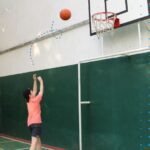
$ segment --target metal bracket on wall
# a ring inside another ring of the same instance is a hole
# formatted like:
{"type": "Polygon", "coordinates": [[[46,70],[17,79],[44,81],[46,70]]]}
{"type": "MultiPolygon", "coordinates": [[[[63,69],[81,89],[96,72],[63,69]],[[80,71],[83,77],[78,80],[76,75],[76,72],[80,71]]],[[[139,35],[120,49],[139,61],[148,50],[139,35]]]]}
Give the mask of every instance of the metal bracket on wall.
{"type": "Polygon", "coordinates": [[[81,101],[80,103],[85,105],[86,104],[90,104],[92,102],[88,101],[81,101]]]}

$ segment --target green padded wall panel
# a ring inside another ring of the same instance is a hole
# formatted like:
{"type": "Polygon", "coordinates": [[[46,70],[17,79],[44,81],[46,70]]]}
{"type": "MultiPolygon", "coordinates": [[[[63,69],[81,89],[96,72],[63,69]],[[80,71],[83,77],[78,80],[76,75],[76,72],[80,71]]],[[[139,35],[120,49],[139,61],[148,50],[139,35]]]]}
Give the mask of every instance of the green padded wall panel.
{"type": "MultiPolygon", "coordinates": [[[[43,99],[42,103],[43,131],[42,142],[49,145],[67,149],[72,150],[78,150],[78,114],[77,77],[77,65],[72,65],[74,66],[70,66],[50,69],[36,72],[37,74],[42,76],[44,81],[44,86],[45,86],[43,99]]],[[[32,87],[33,82],[32,77],[32,73],[26,73],[24,74],[14,75],[0,78],[1,90],[2,94],[0,98],[2,102],[3,107],[2,112],[3,110],[3,133],[14,136],[22,138],[30,139],[30,134],[27,128],[26,123],[27,112],[26,105],[25,101],[22,95],[22,93],[25,88],[32,87]]]]}
{"type": "MultiPolygon", "coordinates": [[[[150,150],[150,73],[150,53],[145,53],[136,55],[97,61],[83,64],[81,64],[81,82],[82,100],[90,100],[92,104],[88,105],[82,106],[83,150],[150,150]]],[[[44,77],[45,89],[42,105],[43,127],[43,135],[42,139],[43,143],[58,147],[64,148],[68,150],[78,150],[78,102],[77,69],[77,65],[62,67],[39,71],[36,73],[44,77]]],[[[26,125],[26,117],[27,115],[26,104],[22,96],[22,92],[25,87],[32,87],[32,73],[26,73],[24,74],[9,76],[0,78],[0,101],[2,108],[2,131],[6,134],[22,138],[30,139],[30,135],[26,125]]]]}
{"type": "Polygon", "coordinates": [[[82,96],[82,100],[91,101],[91,105],[82,106],[83,137],[83,149],[86,150],[146,150],[150,150],[150,53],[146,53],[137,55],[117,58],[92,62],[83,64],[81,66],[82,96]]]}

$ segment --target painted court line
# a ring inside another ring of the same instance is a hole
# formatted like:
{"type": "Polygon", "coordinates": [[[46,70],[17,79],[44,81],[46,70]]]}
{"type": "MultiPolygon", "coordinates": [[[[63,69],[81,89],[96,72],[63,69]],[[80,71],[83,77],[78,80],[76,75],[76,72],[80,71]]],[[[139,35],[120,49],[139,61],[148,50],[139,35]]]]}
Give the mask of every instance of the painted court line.
{"type": "Polygon", "coordinates": [[[1,137],[5,139],[11,140],[13,143],[14,141],[26,144],[30,144],[28,143],[23,141],[19,141],[19,140],[7,137],[3,136],[0,136],[1,137]]]}
{"type": "MultiPolygon", "coordinates": [[[[29,147],[25,148],[20,148],[15,150],[27,150],[25,149],[29,150],[29,147]]],[[[53,150],[55,149],[51,149],[42,147],[42,149],[49,150],[53,150]]]]}
{"type": "Polygon", "coordinates": [[[14,142],[15,141],[7,141],[3,142],[0,142],[0,144],[2,144],[14,142]]]}
{"type": "MultiPolygon", "coordinates": [[[[25,149],[29,150],[30,147],[25,147],[27,148],[20,148],[15,150],[27,150],[25,149]]],[[[55,150],[53,149],[42,147],[42,149],[49,150],[55,150]]]]}
{"type": "Polygon", "coordinates": [[[23,150],[28,149],[29,150],[29,147],[25,148],[20,148],[15,150],[23,150]]]}

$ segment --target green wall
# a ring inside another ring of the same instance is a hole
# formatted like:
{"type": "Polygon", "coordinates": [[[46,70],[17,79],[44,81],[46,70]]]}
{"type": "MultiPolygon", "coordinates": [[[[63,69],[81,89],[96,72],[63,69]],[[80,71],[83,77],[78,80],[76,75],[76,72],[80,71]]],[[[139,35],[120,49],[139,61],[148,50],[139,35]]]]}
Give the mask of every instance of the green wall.
{"type": "Polygon", "coordinates": [[[92,101],[90,105],[82,107],[83,128],[83,149],[86,150],[146,150],[150,150],[150,85],[150,53],[142,54],[131,56],[98,61],[82,64],[81,68],[82,92],[82,100],[92,101]]]}
{"type": "MultiPolygon", "coordinates": [[[[72,65],[74,66],[63,67],[52,69],[35,72],[43,77],[45,89],[42,104],[43,129],[42,142],[49,145],[67,149],[70,150],[78,150],[78,108],[77,101],[78,103],[77,84],[77,65],[72,65]]],[[[22,96],[22,93],[25,88],[32,87],[33,82],[32,77],[32,73],[26,73],[24,74],[16,75],[5,77],[0,78],[1,92],[2,94],[0,98],[2,100],[3,112],[3,133],[11,135],[16,137],[30,139],[30,134],[27,128],[26,122],[27,114],[26,103],[22,96]]]]}
{"type": "MultiPolygon", "coordinates": [[[[145,53],[132,56],[121,57],[87,63],[81,65],[81,81],[82,101],[91,101],[91,104],[82,106],[83,148],[83,150],[150,150],[150,73],[150,53],[145,53]]],[[[79,150],[78,139],[78,96],[77,65],[69,66],[40,71],[36,72],[44,78],[45,90],[42,105],[43,127],[43,135],[42,139],[43,143],[58,147],[64,148],[68,150],[79,150]]],[[[26,73],[24,74],[16,75],[0,78],[0,101],[2,108],[2,131],[6,134],[22,138],[30,139],[30,135],[26,125],[27,110],[25,101],[22,96],[22,91],[27,87],[32,87],[32,73],[26,73]]]]}
{"type": "MultiPolygon", "coordinates": [[[[2,101],[0,98],[0,133],[2,132],[2,101]]],[[[0,97],[1,98],[1,94],[2,94],[0,89],[0,97]]],[[[1,86],[0,84],[0,88],[1,90],[1,86]]]]}

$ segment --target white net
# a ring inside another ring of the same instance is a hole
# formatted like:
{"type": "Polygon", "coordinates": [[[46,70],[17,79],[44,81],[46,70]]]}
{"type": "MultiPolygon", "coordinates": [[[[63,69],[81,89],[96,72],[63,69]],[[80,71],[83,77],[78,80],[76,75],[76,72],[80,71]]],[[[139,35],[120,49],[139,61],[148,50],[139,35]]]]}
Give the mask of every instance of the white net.
{"type": "Polygon", "coordinates": [[[99,39],[102,35],[103,37],[103,33],[108,32],[114,29],[114,24],[116,17],[117,19],[116,14],[115,14],[111,12],[98,12],[100,13],[96,13],[92,15],[92,19],[95,29],[96,33],[99,39]]]}

